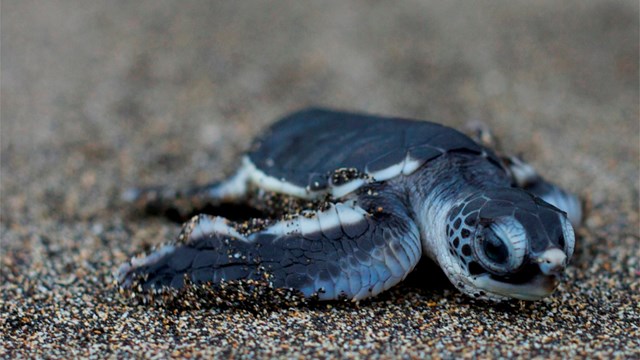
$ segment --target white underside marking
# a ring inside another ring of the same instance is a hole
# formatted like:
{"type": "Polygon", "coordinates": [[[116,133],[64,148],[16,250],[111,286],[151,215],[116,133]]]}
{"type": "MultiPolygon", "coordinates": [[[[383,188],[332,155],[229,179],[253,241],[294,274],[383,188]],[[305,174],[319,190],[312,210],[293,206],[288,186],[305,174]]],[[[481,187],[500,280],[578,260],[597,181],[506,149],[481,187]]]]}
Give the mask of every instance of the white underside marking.
{"type": "Polygon", "coordinates": [[[337,227],[351,225],[364,220],[368,212],[357,206],[353,205],[353,202],[347,202],[343,204],[331,205],[329,209],[317,213],[310,217],[298,216],[293,219],[278,222],[265,229],[262,233],[276,235],[290,235],[299,234],[303,235],[315,233],[337,227]]]}
{"type": "Polygon", "coordinates": [[[340,227],[340,220],[337,211],[333,205],[326,210],[318,213],[317,216],[320,229],[321,230],[325,231],[332,228],[340,227]]]}
{"type": "MultiPolygon", "coordinates": [[[[216,188],[212,191],[212,195],[219,198],[232,197],[237,197],[246,193],[248,184],[252,184],[261,189],[289,195],[304,199],[310,200],[319,198],[327,194],[331,194],[335,198],[340,198],[356,190],[366,184],[370,180],[364,179],[355,179],[340,185],[335,185],[329,184],[328,189],[319,191],[312,191],[306,187],[302,187],[282,179],[271,176],[258,169],[248,156],[243,157],[241,167],[233,177],[216,188]]],[[[402,162],[372,173],[367,173],[373,181],[384,181],[402,175],[409,175],[418,169],[424,163],[420,160],[417,160],[407,156],[402,162]]]]}
{"type": "Polygon", "coordinates": [[[334,198],[339,198],[344,196],[356,190],[365,184],[367,182],[363,179],[357,179],[338,186],[331,186],[331,193],[334,198]]]}
{"type": "Polygon", "coordinates": [[[365,171],[372,177],[377,181],[382,181],[390,179],[400,175],[404,167],[405,159],[399,163],[378,171],[373,172],[369,172],[367,168],[365,171]]]}
{"type": "Polygon", "coordinates": [[[384,169],[373,172],[369,172],[367,168],[365,171],[376,181],[382,181],[390,179],[396,177],[400,175],[409,175],[419,168],[423,164],[423,160],[412,159],[408,154],[400,163],[390,166],[384,169]]]}
{"type": "Polygon", "coordinates": [[[304,236],[316,232],[320,230],[320,224],[317,216],[307,217],[299,215],[292,219],[284,221],[280,221],[270,226],[261,232],[261,234],[269,234],[278,236],[300,234],[304,236]]]}
{"type": "Polygon", "coordinates": [[[217,198],[229,198],[238,197],[246,194],[248,185],[252,184],[261,189],[278,193],[290,195],[305,199],[313,199],[318,197],[323,192],[313,192],[289,182],[267,175],[255,166],[248,156],[242,157],[242,164],[236,173],[228,180],[211,190],[211,196],[217,198]]]}
{"type": "Polygon", "coordinates": [[[219,234],[225,236],[232,237],[245,242],[249,242],[249,239],[239,233],[239,232],[229,225],[229,220],[222,217],[204,216],[198,216],[199,221],[190,234],[190,239],[196,239],[204,237],[210,234],[219,234]]]}
{"type": "Polygon", "coordinates": [[[335,205],[335,206],[340,223],[344,226],[356,223],[363,220],[367,213],[361,208],[340,203],[335,205]]]}
{"type": "Polygon", "coordinates": [[[313,199],[318,197],[319,193],[310,191],[303,187],[298,186],[283,179],[278,179],[268,175],[263,172],[256,167],[246,155],[243,159],[243,165],[248,173],[248,177],[250,182],[256,185],[260,188],[268,191],[272,191],[278,193],[287,194],[305,199],[313,199]]]}
{"type": "Polygon", "coordinates": [[[423,165],[424,161],[411,158],[410,156],[407,156],[402,170],[402,174],[405,175],[409,175],[411,174],[423,165]]]}

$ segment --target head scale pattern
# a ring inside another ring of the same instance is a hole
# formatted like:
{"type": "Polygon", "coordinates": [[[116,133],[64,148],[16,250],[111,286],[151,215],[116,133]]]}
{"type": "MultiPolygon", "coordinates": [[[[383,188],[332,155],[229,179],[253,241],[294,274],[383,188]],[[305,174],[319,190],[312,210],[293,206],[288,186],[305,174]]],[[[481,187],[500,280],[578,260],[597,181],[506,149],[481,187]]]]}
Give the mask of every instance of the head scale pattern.
{"type": "Polygon", "coordinates": [[[446,227],[448,243],[448,253],[460,267],[462,272],[473,278],[486,274],[499,281],[524,283],[543,272],[548,272],[540,260],[549,249],[565,254],[566,260],[557,271],[562,271],[573,252],[574,240],[573,231],[564,212],[522,190],[514,189],[489,190],[470,196],[451,210],[446,227]]]}

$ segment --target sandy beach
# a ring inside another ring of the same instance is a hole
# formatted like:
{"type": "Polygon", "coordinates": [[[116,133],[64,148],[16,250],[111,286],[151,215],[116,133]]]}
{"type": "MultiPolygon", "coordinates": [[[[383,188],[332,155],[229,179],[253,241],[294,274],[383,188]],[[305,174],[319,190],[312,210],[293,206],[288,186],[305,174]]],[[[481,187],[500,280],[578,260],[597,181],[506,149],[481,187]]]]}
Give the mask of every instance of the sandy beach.
{"type": "Polygon", "coordinates": [[[3,1],[1,11],[0,242],[0,358],[150,358],[214,356],[218,358],[531,358],[640,358],[640,139],[638,62],[639,26],[637,1],[433,2],[417,1],[400,2],[175,2],[3,1]],[[274,307],[267,303],[229,307],[208,306],[177,308],[132,303],[120,295],[113,284],[112,272],[138,252],[176,237],[181,225],[164,218],[136,215],[119,200],[123,189],[141,185],[203,184],[230,175],[253,137],[284,114],[311,104],[434,121],[461,128],[471,121],[483,121],[493,129],[505,149],[530,161],[545,177],[580,195],[586,205],[586,218],[577,230],[577,248],[565,279],[553,295],[538,302],[514,301],[498,304],[468,299],[445,282],[437,269],[422,265],[405,283],[367,302],[274,307]]]}

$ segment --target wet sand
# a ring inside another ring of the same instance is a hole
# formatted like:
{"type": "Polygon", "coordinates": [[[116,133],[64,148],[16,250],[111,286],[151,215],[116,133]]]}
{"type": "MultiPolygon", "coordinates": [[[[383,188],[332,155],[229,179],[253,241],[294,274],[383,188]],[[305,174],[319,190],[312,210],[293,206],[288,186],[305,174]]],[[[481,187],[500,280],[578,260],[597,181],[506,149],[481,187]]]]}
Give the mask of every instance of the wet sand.
{"type": "Polygon", "coordinates": [[[113,3],[4,1],[2,5],[1,40],[0,210],[1,248],[0,291],[0,357],[151,357],[211,355],[223,357],[349,358],[498,357],[640,357],[640,194],[640,131],[638,97],[638,3],[633,1],[601,2],[513,2],[478,6],[460,2],[429,4],[418,1],[388,4],[357,2],[218,4],[149,1],[113,3]],[[491,125],[506,150],[524,155],[546,177],[581,195],[588,210],[571,267],[556,293],[543,301],[495,304],[471,300],[436,279],[441,277],[434,268],[422,267],[406,283],[377,298],[356,305],[339,303],[292,307],[263,304],[225,308],[214,307],[183,309],[131,304],[113,288],[111,273],[132,255],[177,236],[180,225],[159,217],[134,216],[118,199],[122,189],[136,185],[204,183],[229,175],[251,139],[282,114],[313,104],[435,121],[458,127],[477,119],[491,125]]]}

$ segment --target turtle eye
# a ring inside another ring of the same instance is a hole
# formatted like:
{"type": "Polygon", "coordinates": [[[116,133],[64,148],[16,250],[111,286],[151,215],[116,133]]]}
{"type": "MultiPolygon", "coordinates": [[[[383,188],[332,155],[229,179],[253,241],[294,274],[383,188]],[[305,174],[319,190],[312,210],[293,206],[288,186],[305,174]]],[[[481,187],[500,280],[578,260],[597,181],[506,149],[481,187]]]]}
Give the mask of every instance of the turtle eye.
{"type": "Polygon", "coordinates": [[[508,249],[504,242],[499,238],[497,236],[493,231],[489,229],[486,233],[484,242],[483,246],[483,250],[486,257],[493,262],[497,264],[504,264],[508,259],[508,249]]]}
{"type": "Polygon", "coordinates": [[[503,218],[497,220],[485,227],[480,228],[476,236],[474,243],[474,252],[481,265],[489,271],[495,274],[500,275],[515,271],[523,264],[526,251],[526,233],[520,223],[511,218],[503,218]]]}

